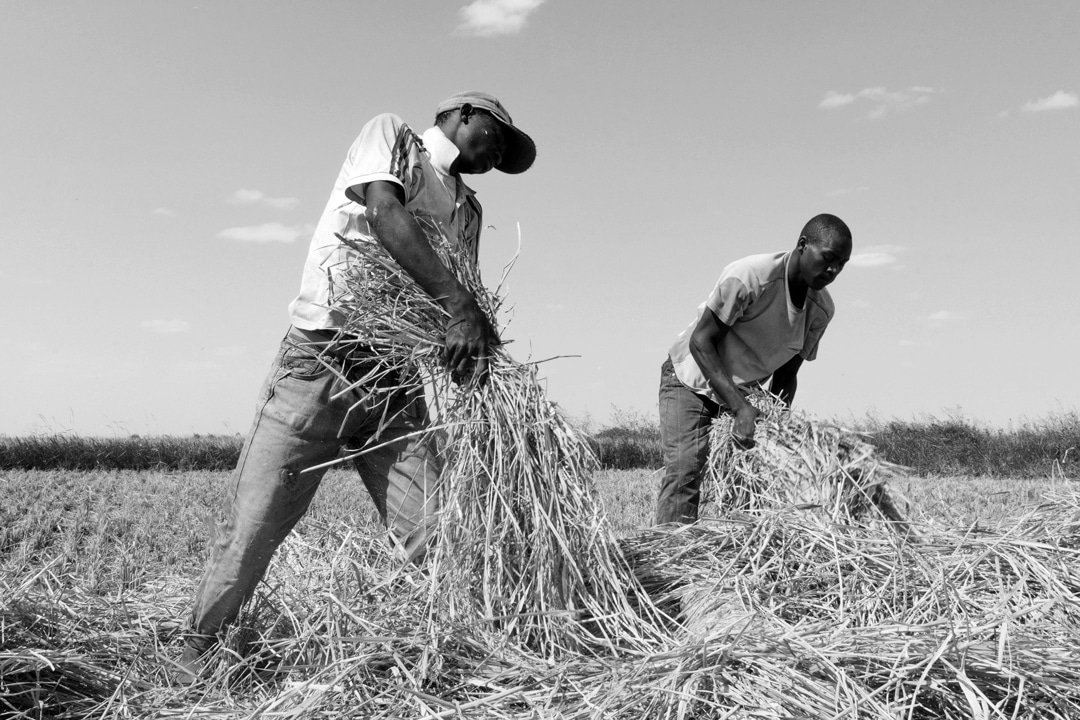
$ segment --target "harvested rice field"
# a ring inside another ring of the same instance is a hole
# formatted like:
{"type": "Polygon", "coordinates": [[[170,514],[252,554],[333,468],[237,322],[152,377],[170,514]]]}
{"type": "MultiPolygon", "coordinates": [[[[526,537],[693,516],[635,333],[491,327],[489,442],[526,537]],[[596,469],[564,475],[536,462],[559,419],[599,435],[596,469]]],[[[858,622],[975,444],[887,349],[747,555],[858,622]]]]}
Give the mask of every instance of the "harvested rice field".
{"type": "MultiPolygon", "coordinates": [[[[1063,476],[1028,483],[913,477],[878,458],[864,437],[781,408],[764,394],[752,398],[762,412],[753,449],[737,447],[724,418],[714,424],[700,523],[683,527],[650,527],[655,477],[649,473],[601,473],[587,442],[544,396],[535,365],[516,362],[499,348],[484,386],[459,389],[438,370],[443,314],[375,245],[356,247],[348,331],[365,336],[382,358],[370,377],[429,383],[437,420],[430,431],[444,461],[434,541],[422,564],[404,566],[390,552],[359,482],[339,470],[328,476],[312,510],[281,548],[255,598],[213,653],[199,682],[185,688],[169,683],[226,473],[8,473],[2,478],[0,701],[7,716],[27,718],[869,718],[1080,718],[1080,495],[1063,476]]],[[[445,261],[498,318],[499,300],[482,289],[473,270],[445,261]]],[[[366,403],[378,403],[391,381],[352,386],[366,403]]]]}
{"type": "MultiPolygon", "coordinates": [[[[418,590],[428,580],[416,572],[399,570],[386,555],[366,492],[351,470],[329,472],[311,512],[283,548],[237,633],[211,684],[190,690],[169,686],[169,664],[180,652],[179,633],[206,551],[211,516],[229,473],[8,472],[0,480],[2,530],[0,698],[12,717],[257,717],[275,710],[292,717],[642,717],[646,690],[662,682],[651,702],[658,717],[731,717],[816,717],[760,698],[753,705],[735,682],[740,673],[793,689],[792,674],[811,661],[848,668],[854,651],[903,652],[919,673],[907,672],[906,683],[922,684],[922,698],[902,707],[858,701],[832,703],[838,717],[950,717],[929,704],[947,688],[939,670],[952,666],[954,692],[965,698],[956,662],[976,688],[985,675],[986,647],[1014,664],[1012,684],[999,713],[978,714],[962,704],[950,713],[958,717],[1071,717],[1071,700],[1057,710],[1021,695],[1037,687],[1038,673],[1026,677],[1016,664],[1047,655],[1035,670],[1068,679],[1076,632],[1066,622],[1076,589],[1043,587],[1029,599],[1037,579],[1025,561],[1063,551],[1064,535],[1040,549],[1030,532],[1075,503],[1039,503],[1071,492],[1067,479],[1009,480],[973,477],[905,477],[891,482],[904,496],[923,500],[904,508],[908,517],[946,538],[906,556],[887,536],[876,540],[889,551],[890,574],[911,574],[898,561],[936,569],[938,586],[922,588],[923,596],[938,598],[915,628],[908,618],[877,617],[872,627],[850,628],[838,614],[867,623],[852,607],[843,607],[824,572],[810,588],[805,570],[781,582],[777,567],[739,568],[731,541],[750,542],[772,532],[758,547],[802,548],[791,534],[806,533],[802,541],[846,542],[852,566],[867,574],[882,572],[868,562],[862,534],[830,535],[806,516],[761,515],[756,524],[723,525],[681,536],[648,531],[657,477],[650,471],[597,471],[594,484],[615,535],[652,563],[670,553],[668,574],[686,577],[712,567],[716,576],[705,583],[745,583],[738,592],[773,598],[772,606],[752,608],[771,628],[749,624],[737,635],[714,628],[710,642],[676,644],[651,654],[542,658],[511,646],[483,650],[459,638],[443,638],[437,666],[422,667],[426,633],[416,623],[418,590]],[[958,617],[953,606],[974,591],[1016,606],[992,628],[980,628],[969,607],[958,617]],[[1049,629],[1068,630],[1056,649],[1050,643],[1032,648],[1023,633],[1027,625],[1049,629]],[[984,565],[1014,562],[1017,572],[996,588],[984,565]],[[712,689],[686,693],[709,676],[730,686],[719,703],[712,689]],[[977,643],[962,647],[963,627],[945,627],[964,618],[977,643]],[[836,606],[823,616],[837,624],[826,630],[815,606],[826,600],[836,606]],[[769,594],[752,586],[771,582],[769,594]]],[[[732,609],[730,591],[695,591],[694,624],[746,621],[746,608],[732,609]]],[[[886,669],[863,667],[863,676],[885,681],[886,669]]],[[[1051,568],[1069,583],[1070,571],[1051,568]]],[[[750,685],[765,694],[777,687],[750,685]]]]}

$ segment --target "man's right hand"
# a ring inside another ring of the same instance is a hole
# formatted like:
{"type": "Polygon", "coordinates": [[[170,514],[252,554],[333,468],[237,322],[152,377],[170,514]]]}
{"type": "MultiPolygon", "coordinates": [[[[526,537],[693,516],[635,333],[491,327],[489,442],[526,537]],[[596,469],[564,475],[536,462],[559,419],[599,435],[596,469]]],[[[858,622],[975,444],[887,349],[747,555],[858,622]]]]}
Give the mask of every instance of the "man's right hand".
{"type": "Polygon", "coordinates": [[[486,381],[488,372],[488,361],[492,351],[500,342],[497,334],[473,298],[454,307],[447,328],[445,341],[446,345],[445,362],[453,380],[459,385],[474,381],[482,385],[486,381]]]}
{"type": "Polygon", "coordinates": [[[756,420],[761,413],[754,406],[744,402],[744,405],[735,412],[732,430],[732,435],[737,444],[747,449],[754,446],[754,435],[756,427],[756,420]]]}

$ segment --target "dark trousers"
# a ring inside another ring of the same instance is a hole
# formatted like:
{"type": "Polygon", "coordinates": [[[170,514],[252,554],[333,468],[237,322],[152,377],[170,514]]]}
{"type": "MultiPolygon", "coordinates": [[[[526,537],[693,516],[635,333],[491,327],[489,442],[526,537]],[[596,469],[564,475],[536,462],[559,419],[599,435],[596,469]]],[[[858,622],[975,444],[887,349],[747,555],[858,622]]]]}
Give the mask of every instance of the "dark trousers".
{"type": "Polygon", "coordinates": [[[659,392],[659,420],[665,467],[657,498],[656,523],[693,523],[698,517],[701,478],[708,458],[711,423],[722,412],[719,404],[690,390],[676,376],[669,357],[662,365],[659,392]]]}

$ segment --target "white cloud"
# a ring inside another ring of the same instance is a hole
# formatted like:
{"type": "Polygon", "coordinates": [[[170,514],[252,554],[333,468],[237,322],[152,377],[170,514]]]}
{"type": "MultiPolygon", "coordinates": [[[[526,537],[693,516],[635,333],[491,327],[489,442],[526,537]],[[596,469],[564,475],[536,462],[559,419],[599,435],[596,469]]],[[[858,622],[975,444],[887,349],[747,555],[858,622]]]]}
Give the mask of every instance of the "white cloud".
{"type": "Polygon", "coordinates": [[[896,257],[886,253],[859,253],[852,256],[848,264],[850,267],[876,267],[896,263],[896,257]]]}
{"type": "Polygon", "coordinates": [[[286,226],[278,221],[255,226],[247,226],[228,228],[221,231],[217,236],[224,239],[243,242],[266,243],[271,242],[292,243],[302,236],[311,233],[314,227],[309,224],[298,226],[286,226]]]}
{"type": "Polygon", "coordinates": [[[924,86],[913,86],[904,91],[890,91],[883,86],[864,88],[856,93],[841,93],[832,90],[828,91],[817,107],[829,110],[853,104],[860,101],[871,104],[871,108],[866,117],[878,120],[889,112],[905,110],[929,102],[932,95],[938,93],[937,89],[924,86]]]}
{"type": "Polygon", "coordinates": [[[171,209],[163,207],[159,207],[152,210],[152,214],[157,215],[169,217],[175,216],[175,212],[171,209]]]}
{"type": "Polygon", "coordinates": [[[949,310],[940,310],[933,313],[928,317],[930,321],[937,324],[957,321],[961,319],[961,316],[949,310]]]}
{"type": "Polygon", "coordinates": [[[460,9],[462,22],[458,29],[468,34],[479,36],[489,36],[509,34],[516,34],[522,30],[529,15],[539,8],[545,0],[476,0],[460,9]]]}
{"type": "Polygon", "coordinates": [[[910,347],[915,346],[915,342],[907,339],[902,339],[897,342],[900,347],[910,347]]]}
{"type": "Polygon", "coordinates": [[[276,198],[266,196],[262,191],[247,189],[238,189],[226,200],[232,204],[254,204],[266,207],[285,210],[291,209],[297,206],[300,200],[292,197],[276,198]]]}
{"type": "Polygon", "coordinates": [[[1041,112],[1053,110],[1072,108],[1080,106],[1080,96],[1074,93],[1069,93],[1059,90],[1051,96],[1028,102],[1020,109],[1025,112],[1041,112]]]}
{"type": "Polygon", "coordinates": [[[842,94],[829,90],[819,104],[820,108],[828,109],[840,107],[851,104],[855,101],[855,96],[850,94],[842,94]]]}
{"type": "Polygon", "coordinates": [[[899,246],[889,245],[881,245],[877,246],[869,246],[857,253],[853,254],[848,263],[848,267],[875,267],[892,264],[897,262],[897,255],[903,252],[903,248],[899,246]]]}
{"type": "Polygon", "coordinates": [[[173,320],[156,319],[142,321],[141,327],[152,332],[163,334],[170,334],[187,332],[190,328],[189,322],[184,320],[173,320]]]}

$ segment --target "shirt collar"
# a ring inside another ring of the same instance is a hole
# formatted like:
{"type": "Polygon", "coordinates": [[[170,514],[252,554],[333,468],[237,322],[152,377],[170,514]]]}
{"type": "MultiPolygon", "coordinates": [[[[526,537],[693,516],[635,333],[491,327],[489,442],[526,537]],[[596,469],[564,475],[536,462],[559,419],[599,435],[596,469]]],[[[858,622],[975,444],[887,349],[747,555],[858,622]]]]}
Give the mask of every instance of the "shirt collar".
{"type": "Polygon", "coordinates": [[[441,175],[453,179],[458,187],[458,194],[463,193],[467,195],[473,195],[474,191],[465,184],[457,173],[451,173],[450,168],[460,153],[456,145],[450,141],[438,126],[434,126],[423,132],[422,141],[428,152],[432,167],[441,175]]]}
{"type": "Polygon", "coordinates": [[[430,128],[422,134],[422,139],[424,146],[429,152],[432,165],[443,175],[451,175],[450,168],[460,153],[456,145],[447,138],[440,128],[436,126],[430,128]]]}

